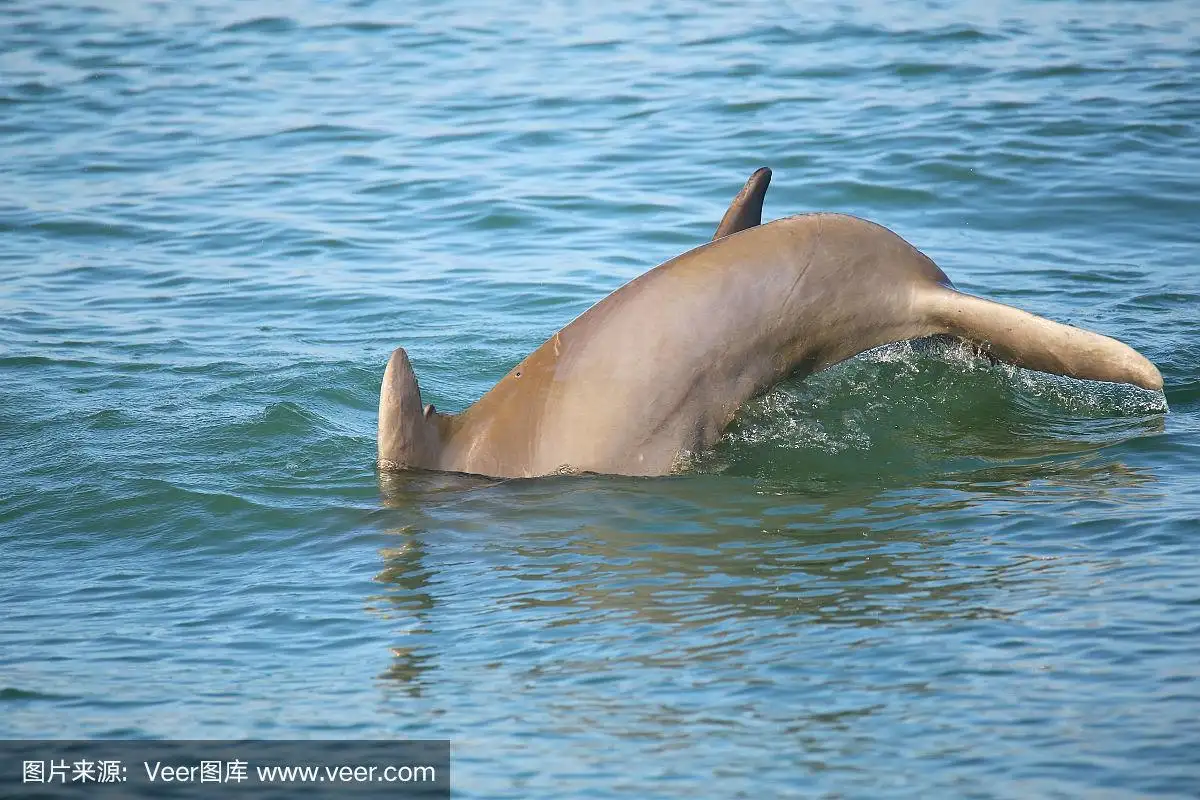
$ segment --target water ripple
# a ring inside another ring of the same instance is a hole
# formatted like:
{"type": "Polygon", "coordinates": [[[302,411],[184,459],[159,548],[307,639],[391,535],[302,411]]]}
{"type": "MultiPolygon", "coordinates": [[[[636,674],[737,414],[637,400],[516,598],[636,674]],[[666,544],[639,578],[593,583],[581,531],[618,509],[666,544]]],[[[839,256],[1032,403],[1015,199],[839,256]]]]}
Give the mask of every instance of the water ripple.
{"type": "Polygon", "coordinates": [[[0,733],[12,737],[453,737],[456,797],[802,795],[839,796],[1191,796],[1200,694],[1197,458],[1200,454],[1195,201],[1199,188],[1196,17],[1188,3],[816,4],[505,5],[467,1],[406,6],[212,2],[201,4],[0,4],[0,231],[5,241],[0,299],[0,553],[9,574],[0,584],[0,733]],[[708,239],[740,182],[762,163],[775,168],[767,217],[828,208],[889,225],[939,262],[961,288],[1127,340],[1161,366],[1165,393],[1074,381],[988,364],[965,349],[929,343],[884,348],[756,400],[692,473],[655,481],[590,476],[511,482],[429,473],[376,476],[372,464],[380,371],[392,347],[407,346],[429,403],[461,410],[549,335],[623,281],[708,239]]]}

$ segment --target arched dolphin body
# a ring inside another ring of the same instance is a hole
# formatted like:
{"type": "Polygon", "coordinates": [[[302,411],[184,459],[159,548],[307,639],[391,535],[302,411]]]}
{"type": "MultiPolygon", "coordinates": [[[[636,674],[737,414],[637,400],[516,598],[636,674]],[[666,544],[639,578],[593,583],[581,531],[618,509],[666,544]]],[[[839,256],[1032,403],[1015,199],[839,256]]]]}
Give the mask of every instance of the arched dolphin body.
{"type": "Polygon", "coordinates": [[[804,214],[760,225],[762,203],[771,172],[763,168],[753,175],[726,214],[713,241],[662,264],[616,290],[554,335],[462,414],[445,416],[422,404],[419,387],[405,350],[394,350],[383,377],[379,407],[378,464],[381,469],[423,468],[504,477],[531,477],[567,471],[660,476],[678,468],[681,457],[712,446],[743,403],[789,376],[804,376],[884,344],[941,334],[961,337],[1006,362],[1048,373],[1162,389],[1162,379],[1156,367],[1133,349],[1113,339],[954,290],[947,276],[927,257],[887,228],[855,217],[830,213],[804,214]]]}

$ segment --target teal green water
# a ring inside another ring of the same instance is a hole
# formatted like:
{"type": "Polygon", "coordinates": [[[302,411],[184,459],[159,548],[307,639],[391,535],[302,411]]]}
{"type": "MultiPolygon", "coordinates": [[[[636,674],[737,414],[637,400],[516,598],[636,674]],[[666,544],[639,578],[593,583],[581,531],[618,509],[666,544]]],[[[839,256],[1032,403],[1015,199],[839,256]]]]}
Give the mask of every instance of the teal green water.
{"type": "Polygon", "coordinates": [[[457,797],[1185,797],[1200,791],[1200,27],[1192,2],[881,3],[474,3],[102,3],[93,7],[0,1],[0,275],[0,737],[452,737],[457,797]],[[761,164],[776,169],[766,215],[837,209],[887,224],[934,258],[961,288],[1124,339],[1159,364],[1167,384],[1163,395],[991,366],[956,348],[901,345],[875,352],[757,401],[691,475],[653,481],[596,477],[503,482],[424,473],[379,480],[373,468],[374,406],[387,353],[407,347],[429,400],[450,411],[465,407],[542,340],[620,283],[707,239],[742,180],[761,164]]]}

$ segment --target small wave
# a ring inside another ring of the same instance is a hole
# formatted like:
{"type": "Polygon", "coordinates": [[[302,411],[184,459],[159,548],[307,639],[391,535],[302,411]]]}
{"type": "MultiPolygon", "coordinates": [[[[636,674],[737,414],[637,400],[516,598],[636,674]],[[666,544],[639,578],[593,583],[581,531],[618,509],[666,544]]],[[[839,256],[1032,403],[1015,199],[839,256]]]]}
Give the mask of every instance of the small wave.
{"type": "Polygon", "coordinates": [[[39,700],[46,700],[50,701],[75,699],[71,696],[40,692],[32,690],[21,689],[16,687],[4,687],[0,689],[0,702],[34,701],[39,700]]]}
{"type": "Polygon", "coordinates": [[[86,421],[88,428],[93,431],[108,430],[117,430],[129,428],[136,426],[138,421],[128,413],[117,409],[105,409],[87,414],[86,421]]]}
{"type": "Polygon", "coordinates": [[[1075,77],[1087,75],[1093,73],[1102,73],[1115,71],[1108,68],[1100,68],[1073,63],[1068,64],[1052,65],[1034,68],[1016,70],[1009,73],[1009,77],[1019,80],[1032,80],[1044,78],[1075,77]]]}
{"type": "MultiPolygon", "coordinates": [[[[818,28],[802,27],[791,27],[779,24],[770,25],[753,32],[751,36],[764,44],[778,45],[819,44],[844,39],[852,41],[867,41],[883,39],[889,35],[888,31],[880,26],[843,23],[837,23],[818,28]]],[[[734,34],[726,34],[725,36],[699,40],[687,44],[691,45],[722,44],[732,40],[734,34]]]]}
{"type": "Polygon", "coordinates": [[[327,433],[336,426],[320,415],[294,403],[285,401],[272,403],[249,417],[231,421],[222,421],[208,427],[203,433],[204,439],[218,443],[225,442],[232,446],[254,441],[277,442],[294,439],[306,439],[316,434],[327,433]]]}
{"type": "Polygon", "coordinates": [[[1122,384],[1081,381],[989,362],[968,345],[952,340],[929,339],[883,346],[800,382],[785,383],[746,405],[712,452],[691,457],[684,463],[688,470],[770,473],[802,471],[840,481],[896,475],[928,475],[981,468],[984,464],[1099,449],[1161,428],[1166,405],[1165,395],[1122,384]]]}
{"type": "MultiPolygon", "coordinates": [[[[891,71],[899,77],[909,78],[940,74],[951,72],[961,76],[964,70],[962,65],[947,63],[923,62],[900,62],[891,65],[891,71]]],[[[980,72],[977,68],[974,72],[980,72]]]]}
{"type": "Polygon", "coordinates": [[[223,28],[221,32],[234,33],[250,32],[257,33],[286,33],[294,30],[298,27],[295,21],[287,17],[264,16],[241,21],[227,25],[223,28]]]}
{"type": "Polygon", "coordinates": [[[1119,307],[1145,311],[1187,310],[1200,306],[1200,294],[1189,292],[1183,292],[1161,291],[1136,295],[1123,301],[1119,307]]]}
{"type": "Polygon", "coordinates": [[[312,30],[322,30],[364,34],[378,33],[411,28],[411,24],[403,22],[387,22],[367,20],[358,20],[333,23],[313,26],[312,30]]]}
{"type": "Polygon", "coordinates": [[[821,188],[825,191],[841,196],[844,205],[893,206],[910,207],[916,205],[935,205],[939,199],[935,194],[926,190],[907,187],[873,184],[855,180],[837,180],[825,183],[821,188]]]}
{"type": "Polygon", "coordinates": [[[999,364],[995,368],[1007,376],[1025,397],[1054,405],[1058,411],[1094,418],[1123,417],[1145,415],[1166,414],[1169,410],[1164,392],[1149,391],[1132,385],[1079,379],[1022,369],[1011,365],[999,364]]]}
{"type": "Polygon", "coordinates": [[[20,98],[11,98],[14,100],[21,100],[46,97],[56,95],[62,93],[62,89],[59,87],[33,80],[20,83],[12,88],[19,95],[24,95],[20,98]]]}
{"type": "Polygon", "coordinates": [[[971,26],[950,25],[930,30],[911,31],[899,34],[895,38],[899,40],[911,41],[917,43],[952,42],[954,43],[969,42],[999,41],[1007,38],[1003,35],[989,32],[971,26]]]}
{"type": "Polygon", "coordinates": [[[128,240],[143,240],[151,237],[154,232],[145,227],[123,223],[119,223],[92,218],[72,217],[37,221],[28,225],[27,229],[50,235],[56,238],[107,239],[128,240]]]}

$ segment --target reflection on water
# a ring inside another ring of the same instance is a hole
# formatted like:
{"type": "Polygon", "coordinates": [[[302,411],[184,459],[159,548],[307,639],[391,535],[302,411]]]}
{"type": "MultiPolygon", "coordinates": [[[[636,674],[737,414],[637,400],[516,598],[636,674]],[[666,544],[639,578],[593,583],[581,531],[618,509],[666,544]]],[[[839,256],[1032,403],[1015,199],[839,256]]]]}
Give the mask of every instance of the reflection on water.
{"type": "MultiPolygon", "coordinates": [[[[374,579],[387,588],[384,593],[369,600],[369,608],[387,619],[397,621],[408,636],[416,637],[429,632],[430,614],[434,607],[434,598],[429,588],[432,575],[424,563],[424,545],[420,530],[409,526],[388,531],[397,537],[398,546],[383,548],[380,553],[384,561],[384,568],[374,579]]],[[[408,645],[397,644],[391,647],[392,662],[381,678],[405,687],[414,695],[420,695],[422,683],[421,677],[434,666],[433,655],[408,645]]]]}
{"type": "MultiPolygon", "coordinates": [[[[374,607],[401,625],[407,645],[393,647],[394,664],[383,677],[406,684],[416,693],[439,656],[438,590],[470,592],[533,626],[570,629],[577,647],[591,642],[590,654],[536,667],[585,673],[602,665],[611,639],[632,626],[681,633],[693,629],[700,640],[642,652],[637,662],[680,666],[763,641],[763,620],[777,619],[794,634],[806,626],[868,629],[921,622],[933,626],[1010,616],[1012,595],[1055,580],[1058,564],[1020,553],[1020,537],[1040,505],[1117,504],[1133,508],[1162,501],[1152,473],[1128,465],[1108,452],[1133,431],[1161,425],[1159,418],[1092,420],[1086,425],[1057,418],[1061,431],[1077,431],[1082,438],[1011,437],[1011,430],[1051,419],[1043,406],[969,418],[942,413],[920,425],[900,420],[888,430],[880,418],[866,426],[873,458],[788,450],[786,463],[764,459],[746,444],[724,450],[753,464],[728,463],[724,474],[697,474],[655,479],[591,476],[526,480],[500,480],[440,473],[380,473],[381,495],[397,526],[388,530],[399,542],[381,551],[385,567],[375,578],[387,588],[374,607]],[[459,574],[463,557],[477,560],[471,580],[439,581],[437,563],[459,574]],[[823,471],[819,479],[800,473],[812,461],[823,471]],[[947,427],[939,436],[926,440],[929,423],[947,427]],[[970,450],[989,439],[994,444],[984,457],[970,450]],[[909,454],[905,459],[880,457],[880,453],[909,454]],[[912,465],[927,462],[924,476],[912,465]]],[[[813,412],[800,425],[825,424],[829,419],[813,412]]]]}
{"type": "MultiPolygon", "coordinates": [[[[477,767],[525,756],[542,765],[517,786],[546,789],[583,772],[617,780],[629,757],[592,744],[616,737],[639,744],[641,780],[670,780],[674,755],[684,750],[721,763],[728,741],[764,756],[731,768],[726,779],[783,781],[799,765],[813,774],[856,772],[875,762],[890,730],[921,730],[921,757],[953,764],[978,752],[944,723],[979,705],[979,695],[1022,699],[988,711],[991,734],[1010,751],[1057,714],[1065,698],[1044,699],[1027,688],[1048,681],[1061,688],[1063,670],[1078,670],[1079,653],[1122,651],[1105,629],[1072,610],[1081,592],[1093,592],[1119,564],[1077,549],[1080,539],[1048,545],[1040,506],[1094,524],[1098,507],[1110,535],[1139,538],[1129,527],[1140,509],[1162,504],[1154,476],[1100,450],[1042,460],[1035,456],[905,487],[869,478],[836,491],[800,492],[787,481],[704,474],[652,479],[592,476],[500,481],[430,472],[380,475],[389,539],[371,606],[386,617],[393,632],[390,667],[378,677],[386,706],[402,721],[423,714],[457,728],[456,745],[477,767]],[[483,730],[472,708],[487,708],[483,730]],[[788,752],[785,764],[768,753],[788,752]]],[[[1079,732],[1058,732],[1056,741],[1076,741],[1079,732]]]]}

